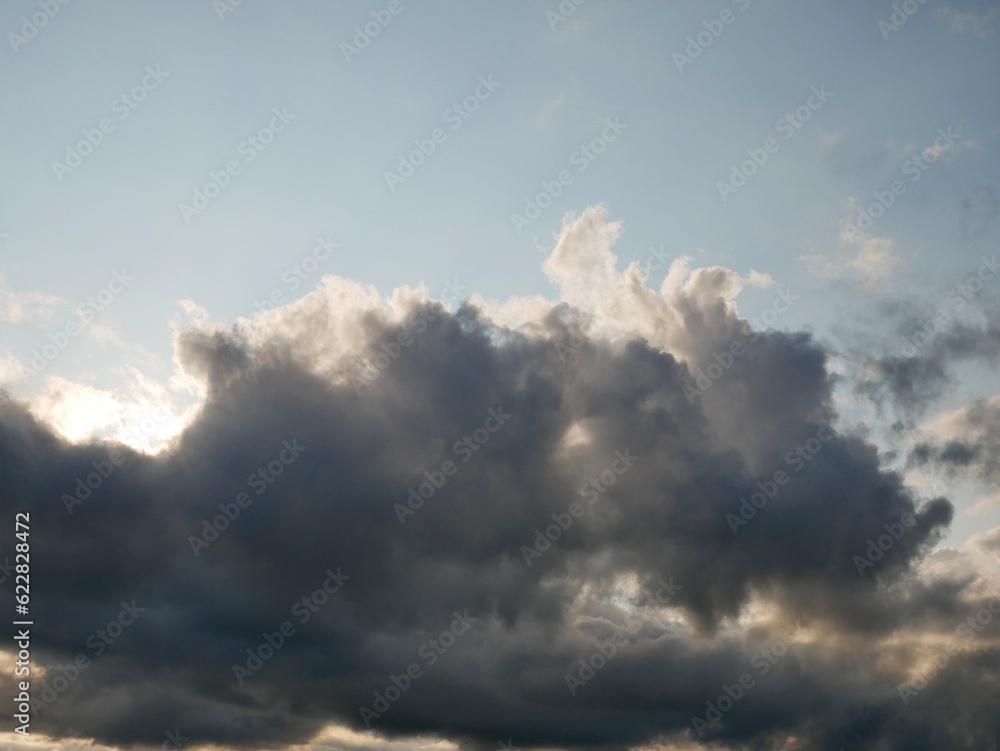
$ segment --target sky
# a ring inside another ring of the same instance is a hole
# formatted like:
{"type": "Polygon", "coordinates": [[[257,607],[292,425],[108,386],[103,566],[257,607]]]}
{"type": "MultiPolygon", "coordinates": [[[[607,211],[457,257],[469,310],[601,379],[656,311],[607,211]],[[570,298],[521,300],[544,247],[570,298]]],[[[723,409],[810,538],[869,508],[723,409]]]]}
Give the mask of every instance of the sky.
{"type": "Polygon", "coordinates": [[[995,0],[698,1],[520,0],[505,2],[258,0],[3,0],[0,24],[0,600],[13,640],[0,647],[0,751],[151,749],[398,751],[481,749],[759,749],[770,751],[997,749],[1000,652],[1000,298],[998,169],[1000,6],[995,0]]]}

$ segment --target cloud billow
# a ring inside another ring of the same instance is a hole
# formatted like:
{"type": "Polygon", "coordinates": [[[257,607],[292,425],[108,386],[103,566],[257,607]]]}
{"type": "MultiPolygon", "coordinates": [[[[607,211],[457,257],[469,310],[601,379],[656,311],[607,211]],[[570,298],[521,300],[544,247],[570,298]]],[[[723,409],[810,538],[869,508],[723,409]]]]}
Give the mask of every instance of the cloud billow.
{"type": "Polygon", "coordinates": [[[352,283],[327,276],[320,290],[231,331],[202,321],[177,335],[178,362],[207,394],[199,414],[165,451],[151,456],[120,447],[125,459],[94,498],[68,516],[59,497],[108,448],[100,443],[68,444],[11,398],[0,403],[1,510],[32,514],[36,657],[47,666],[66,665],[83,652],[93,663],[34,720],[43,732],[126,747],[157,746],[165,728],[179,727],[195,742],[278,748],[307,741],[329,723],[366,729],[360,710],[416,662],[422,674],[370,727],[391,737],[433,733],[486,748],[509,736],[520,746],[625,747],[664,738],[697,740],[691,720],[796,620],[804,624],[783,658],[703,738],[775,748],[781,738],[796,734],[809,749],[882,742],[907,749],[932,721],[940,743],[985,749],[998,728],[988,708],[1000,650],[983,646],[982,659],[954,659],[937,680],[958,693],[939,703],[927,695],[919,712],[900,704],[893,691],[910,669],[896,637],[905,630],[945,630],[983,596],[972,579],[931,581],[919,569],[952,517],[946,499],[921,504],[898,475],[881,469],[876,449],[864,439],[838,432],[736,537],[725,519],[834,414],[824,349],[807,334],[769,330],[700,397],[687,399],[696,371],[747,331],[732,301],[744,281],[725,268],[690,270],[676,261],[659,293],[646,287],[609,252],[619,230],[598,207],[568,222],[545,269],[562,291],[557,303],[528,302],[504,310],[475,298],[453,312],[409,289],[384,302],[352,283]],[[581,488],[627,449],[636,462],[529,567],[520,548],[581,496],[581,488]],[[429,323],[395,361],[358,390],[356,362],[399,334],[416,313],[429,323]],[[852,558],[905,512],[917,521],[866,577],[859,577],[852,558]],[[403,525],[393,507],[447,459],[461,467],[403,525]],[[232,669],[288,619],[297,632],[241,685],[232,669]],[[254,499],[197,557],[187,539],[244,491],[254,499]],[[86,640],[132,599],[146,611],[99,657],[86,640]],[[258,497],[247,483],[293,439],[306,449],[258,497]],[[566,683],[601,640],[622,641],[614,657],[573,694],[566,683]],[[351,577],[302,624],[291,609],[321,585],[331,569],[351,577]],[[510,416],[468,460],[456,459],[453,444],[480,428],[496,409],[510,416]],[[458,612],[476,620],[432,665],[420,650],[447,630],[458,612]],[[572,334],[579,343],[569,363],[556,346],[572,334]],[[666,605],[656,596],[666,580],[680,584],[666,605]],[[894,658],[874,659],[880,644],[896,641],[894,658]],[[944,715],[961,700],[965,713],[944,715]]]}

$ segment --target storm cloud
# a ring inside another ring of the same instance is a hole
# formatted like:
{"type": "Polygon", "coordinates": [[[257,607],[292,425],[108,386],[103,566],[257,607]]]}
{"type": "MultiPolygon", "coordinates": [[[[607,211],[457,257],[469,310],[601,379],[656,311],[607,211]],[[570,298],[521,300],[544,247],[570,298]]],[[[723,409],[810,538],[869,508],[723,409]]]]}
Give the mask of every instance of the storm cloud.
{"type": "MultiPolygon", "coordinates": [[[[520,747],[612,748],[714,741],[777,749],[794,736],[802,748],[989,749],[1000,732],[995,710],[1000,666],[997,621],[964,640],[955,630],[991,603],[997,584],[956,552],[929,553],[953,517],[947,498],[921,498],[881,462],[866,437],[838,430],[826,350],[807,333],[754,329],[733,302],[748,280],[723,267],[692,269],[688,258],[674,262],[659,290],[649,289],[635,264],[619,272],[611,249],[621,230],[599,206],[567,221],[544,268],[561,292],[558,300],[469,301],[453,310],[410,288],[382,300],[373,289],[332,276],[300,301],[229,328],[201,319],[176,335],[178,368],[204,390],[201,410],[165,450],[153,455],[108,442],[69,443],[14,398],[0,402],[0,502],[5,520],[27,510],[32,522],[33,647],[51,694],[36,690],[35,726],[55,738],[90,739],[117,747],[159,747],[165,730],[180,727],[191,743],[247,748],[305,743],[331,724],[398,738],[432,735],[485,748],[509,738],[520,747]],[[949,635],[960,647],[916,694],[901,698],[949,635]]],[[[927,446],[921,460],[972,463],[995,480],[995,419],[984,416],[984,436],[961,451],[927,446]]]]}

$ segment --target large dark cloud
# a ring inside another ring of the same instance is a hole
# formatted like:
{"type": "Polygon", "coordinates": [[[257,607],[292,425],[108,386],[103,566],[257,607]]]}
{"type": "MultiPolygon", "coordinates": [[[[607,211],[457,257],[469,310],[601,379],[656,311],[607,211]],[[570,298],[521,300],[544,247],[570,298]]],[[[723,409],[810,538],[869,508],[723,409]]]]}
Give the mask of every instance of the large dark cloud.
{"type": "MultiPolygon", "coordinates": [[[[328,721],[364,728],[359,712],[414,662],[423,674],[372,726],[386,735],[433,733],[485,747],[510,737],[519,746],[620,747],[692,733],[692,720],[746,671],[757,684],[704,738],[770,749],[794,734],[809,748],[988,748],[996,739],[996,649],[950,664],[938,681],[951,687],[946,702],[927,697],[918,712],[900,702],[895,691],[910,665],[878,655],[878,641],[906,629],[948,630],[986,597],[969,580],[925,581],[914,569],[952,518],[946,499],[920,504],[897,475],[880,469],[876,448],[861,437],[833,433],[797,472],[788,453],[811,444],[833,412],[824,351],[807,335],[768,331],[755,338],[724,303],[691,289],[676,302],[679,323],[692,333],[685,362],[640,337],[606,338],[587,332],[572,308],[560,307],[521,333],[497,326],[469,305],[452,314],[438,304],[410,300],[406,329],[414,337],[371,382],[356,389],[345,371],[316,366],[324,349],[338,349],[337,328],[316,311],[292,310],[282,332],[258,338],[196,326],[178,337],[178,361],[207,387],[202,412],[167,451],[152,457],[119,446],[124,461],[71,515],[60,497],[108,455],[109,445],[68,445],[13,399],[0,402],[0,512],[31,511],[35,656],[55,674],[82,652],[92,663],[36,720],[37,731],[128,746],[159,746],[164,730],[179,727],[196,742],[247,748],[306,741],[328,721]],[[231,669],[286,620],[297,630],[271,660],[240,686],[231,669]],[[459,468],[404,525],[393,508],[448,459],[459,468]],[[253,500],[217,539],[194,556],[189,538],[243,491],[253,500]],[[779,469],[792,477],[735,535],[727,518],[779,469]],[[576,501],[584,513],[529,567],[521,549],[576,501]],[[592,680],[571,695],[565,678],[617,632],[625,643],[592,680]],[[132,601],[146,610],[97,658],[87,640],[132,601]],[[854,559],[906,513],[916,520],[861,577],[854,559]],[[350,578],[303,624],[292,607],[338,569],[350,578]],[[689,398],[696,376],[737,339],[748,347],[710,387],[689,398]],[[420,647],[454,623],[456,612],[476,621],[430,666],[420,647]],[[286,442],[306,447],[258,496],[247,477],[278,459],[286,442]],[[511,416],[463,463],[452,444],[486,425],[491,409],[511,416]],[[786,619],[801,623],[774,669],[759,675],[752,658],[780,638],[786,619]],[[580,487],[601,475],[614,480],[591,506],[580,487]],[[618,451],[638,458],[619,475],[608,471],[618,451]],[[746,630],[739,621],[762,607],[771,614],[746,630]],[[680,585],[663,610],[664,583],[680,585]],[[571,359],[557,344],[572,341],[571,359]]],[[[404,326],[373,314],[359,317],[362,356],[391,350],[404,326]]]]}

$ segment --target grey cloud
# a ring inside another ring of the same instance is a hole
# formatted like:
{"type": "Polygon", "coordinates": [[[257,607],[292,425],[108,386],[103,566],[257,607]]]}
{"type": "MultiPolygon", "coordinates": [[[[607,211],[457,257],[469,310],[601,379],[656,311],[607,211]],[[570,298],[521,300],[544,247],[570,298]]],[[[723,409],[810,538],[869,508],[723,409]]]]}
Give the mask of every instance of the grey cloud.
{"type": "Polygon", "coordinates": [[[994,189],[990,186],[983,186],[973,191],[959,203],[959,237],[962,242],[973,242],[981,240],[986,237],[1000,213],[1000,202],[994,189]]]}
{"type": "Polygon", "coordinates": [[[858,389],[879,402],[886,401],[898,406],[910,415],[920,413],[945,393],[954,380],[956,366],[968,362],[990,365],[995,364],[1000,356],[1000,316],[992,311],[980,322],[947,322],[935,329],[912,354],[901,349],[912,342],[923,342],[926,330],[930,328],[936,311],[931,309],[908,316],[900,322],[890,351],[875,356],[871,361],[876,376],[864,380],[858,389]]]}
{"type": "MultiPolygon", "coordinates": [[[[286,338],[252,343],[234,334],[191,329],[177,341],[182,364],[210,387],[204,409],[168,452],[152,458],[129,451],[113,478],[70,517],[58,498],[107,447],[66,445],[10,398],[0,407],[0,470],[4,479],[3,513],[27,508],[40,533],[34,543],[38,655],[47,665],[66,664],[82,651],[93,663],[36,721],[57,736],[87,738],[122,747],[157,745],[165,727],[181,726],[201,742],[277,747],[310,738],[328,720],[363,728],[359,711],[414,661],[424,673],[372,726],[390,737],[432,732],[485,747],[510,736],[520,745],[625,746],[690,731],[693,717],[748,665],[754,650],[721,629],[761,591],[814,627],[876,635],[890,630],[901,615],[930,609],[916,600],[887,604],[878,586],[905,578],[952,517],[947,500],[920,507],[896,475],[882,471],[875,450],[859,439],[837,434],[738,537],[725,521],[747,497],[833,414],[823,350],[805,334],[764,333],[711,389],[690,402],[682,387],[695,384],[687,365],[640,339],[620,343],[587,336],[572,365],[561,360],[553,342],[566,333],[564,317],[549,317],[536,336],[497,328],[470,306],[450,314],[436,304],[422,303],[431,323],[390,366],[362,390],[316,373],[286,338]],[[525,565],[519,548],[581,496],[579,488],[626,448],[639,458],[532,567],[525,565]],[[248,487],[248,478],[293,438],[306,448],[197,558],[187,538],[248,487]],[[642,620],[618,655],[574,697],[565,678],[629,617],[642,620]],[[890,550],[871,576],[860,579],[850,559],[903,512],[915,513],[919,524],[890,550]],[[402,526],[392,508],[448,458],[459,470],[402,526]],[[297,631],[242,687],[231,670],[287,619],[297,631]],[[98,658],[86,640],[132,598],[147,611],[98,658]],[[304,624],[291,614],[295,602],[318,587],[327,569],[340,567],[352,578],[304,624]],[[420,648],[465,610],[478,622],[431,666],[420,655],[420,648]],[[480,427],[491,408],[513,415],[464,463],[452,444],[480,427]],[[654,606],[661,578],[682,584],[665,615],[654,606]],[[617,593],[623,575],[638,582],[627,609],[617,593]],[[588,437],[581,444],[563,442],[574,424],[588,437]],[[718,642],[714,650],[698,649],[694,634],[718,642]]],[[[805,678],[803,655],[791,655],[710,733],[721,741],[764,743],[816,721],[826,729],[816,739],[878,737],[905,736],[919,719],[892,707],[863,724],[857,714],[887,690],[887,679],[859,671],[852,690],[825,655],[810,661],[823,679],[805,678]]],[[[736,319],[691,305],[688,316],[704,321],[694,364],[748,332],[736,319]]],[[[369,348],[398,339],[399,326],[369,321],[369,348]]],[[[312,320],[295,335],[328,342],[331,333],[312,320]]],[[[934,607],[961,613],[957,592],[934,607]]],[[[982,738],[983,727],[970,723],[961,730],[982,738]]]]}
{"type": "Polygon", "coordinates": [[[995,487],[1000,481],[1000,400],[981,400],[970,405],[962,410],[961,421],[965,435],[944,439],[932,438],[918,443],[911,452],[909,460],[913,466],[939,466],[952,475],[971,475],[987,487],[995,487]]]}

